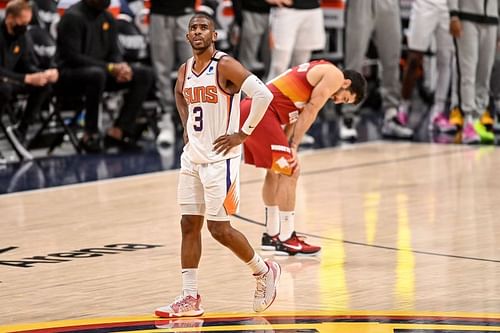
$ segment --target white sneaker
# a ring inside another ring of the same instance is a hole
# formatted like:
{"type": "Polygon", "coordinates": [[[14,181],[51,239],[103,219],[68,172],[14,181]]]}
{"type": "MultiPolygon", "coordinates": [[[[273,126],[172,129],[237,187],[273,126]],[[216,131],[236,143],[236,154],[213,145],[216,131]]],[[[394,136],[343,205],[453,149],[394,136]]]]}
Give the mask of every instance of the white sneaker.
{"type": "Polygon", "coordinates": [[[393,137],[403,139],[408,139],[412,138],[413,134],[413,130],[412,129],[401,124],[399,122],[396,118],[392,118],[394,119],[385,120],[382,129],[382,134],[385,136],[389,137],[393,137]]]}
{"type": "Polygon", "coordinates": [[[315,141],[314,137],[311,136],[306,133],[303,137],[300,143],[300,145],[311,145],[315,143],[315,141]]]}
{"type": "Polygon", "coordinates": [[[159,317],[165,318],[178,317],[193,317],[200,316],[205,312],[201,307],[201,299],[200,295],[197,295],[197,299],[190,295],[183,296],[181,295],[176,298],[172,303],[166,306],[155,309],[155,315],[159,317]]]}
{"type": "Polygon", "coordinates": [[[354,119],[351,117],[341,117],[339,124],[339,135],[341,140],[350,141],[348,140],[353,140],[357,139],[358,134],[356,129],[354,125],[354,119]]]}
{"type": "Polygon", "coordinates": [[[267,259],[265,262],[269,269],[266,273],[259,275],[255,276],[257,284],[254,296],[254,301],[253,308],[255,312],[261,312],[267,309],[273,302],[276,296],[277,292],[277,288],[281,274],[281,270],[280,266],[277,262],[273,261],[267,259]]]}
{"type": "Polygon", "coordinates": [[[159,124],[160,132],[156,140],[157,144],[159,145],[166,146],[170,146],[174,144],[175,140],[175,128],[172,119],[171,115],[167,113],[163,115],[162,119],[159,124]]]}

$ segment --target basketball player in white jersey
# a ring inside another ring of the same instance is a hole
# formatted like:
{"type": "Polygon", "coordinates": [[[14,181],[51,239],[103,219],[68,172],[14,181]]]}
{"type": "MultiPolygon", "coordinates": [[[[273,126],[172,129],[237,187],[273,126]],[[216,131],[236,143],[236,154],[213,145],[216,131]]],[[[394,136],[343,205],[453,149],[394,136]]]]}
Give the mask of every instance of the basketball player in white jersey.
{"type": "Polygon", "coordinates": [[[215,50],[216,33],[213,20],[205,14],[196,14],[190,19],[187,37],[194,55],[179,68],[175,91],[176,103],[184,128],[185,145],[181,158],[181,168],[178,186],[178,199],[181,209],[181,224],[182,234],[181,257],[183,290],[181,295],[169,305],[158,308],[155,312],[156,316],[165,317],[198,316],[204,312],[200,305],[201,300],[197,286],[197,272],[201,254],[201,230],[206,213],[208,228],[212,236],[223,245],[229,248],[249,267],[257,281],[253,307],[257,313],[268,308],[274,300],[281,271],[279,264],[269,260],[265,261],[253,250],[245,236],[230,225],[229,216],[237,212],[239,201],[239,169],[241,158],[241,144],[259,123],[273,97],[267,87],[236,60],[222,52],[215,50]],[[253,99],[250,114],[240,131],[239,123],[240,90],[253,99]]]}

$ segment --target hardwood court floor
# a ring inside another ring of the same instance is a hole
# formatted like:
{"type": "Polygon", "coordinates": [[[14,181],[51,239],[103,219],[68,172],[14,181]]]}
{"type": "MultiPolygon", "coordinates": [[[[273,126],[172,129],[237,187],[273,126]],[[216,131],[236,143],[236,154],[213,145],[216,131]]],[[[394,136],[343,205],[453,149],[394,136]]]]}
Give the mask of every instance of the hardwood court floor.
{"type": "MultiPolygon", "coordinates": [[[[310,236],[308,241],[323,245],[322,254],[316,258],[275,257],[282,265],[283,273],[278,296],[271,311],[306,310],[377,310],[453,311],[483,313],[500,313],[500,224],[498,214],[500,202],[500,149],[489,147],[377,142],[369,144],[301,153],[302,170],[297,199],[297,230],[310,236]]],[[[0,196],[1,233],[0,238],[0,324],[152,314],[155,307],[169,303],[179,292],[181,286],[179,256],[179,210],[175,200],[177,171],[168,171],[148,175],[0,196]]],[[[204,248],[199,275],[199,287],[206,313],[220,312],[251,313],[254,282],[248,269],[224,248],[215,242],[204,228],[203,238],[204,248]]],[[[252,244],[258,248],[262,231],[263,211],[260,196],[263,171],[242,165],[240,217],[233,218],[234,225],[246,234],[252,244]]]]}

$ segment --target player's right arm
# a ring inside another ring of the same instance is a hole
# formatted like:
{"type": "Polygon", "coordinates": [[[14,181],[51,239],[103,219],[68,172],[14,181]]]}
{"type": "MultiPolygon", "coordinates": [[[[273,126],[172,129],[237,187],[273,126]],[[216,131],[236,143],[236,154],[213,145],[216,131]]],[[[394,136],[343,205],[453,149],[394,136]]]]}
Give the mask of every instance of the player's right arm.
{"type": "Polygon", "coordinates": [[[341,87],[344,78],[342,72],[336,67],[332,65],[321,65],[322,67],[318,66],[312,69],[317,71],[318,75],[318,79],[313,88],[310,99],[304,106],[295,125],[292,135],[290,138],[290,144],[292,148],[297,148],[306,132],[312,125],[321,109],[332,95],[335,92],[341,87]]]}
{"type": "Polygon", "coordinates": [[[184,130],[183,136],[185,145],[188,141],[187,132],[186,133],[188,114],[188,106],[182,91],[184,82],[186,66],[184,62],[179,68],[175,88],[175,99],[177,110],[179,114],[184,130]]]}

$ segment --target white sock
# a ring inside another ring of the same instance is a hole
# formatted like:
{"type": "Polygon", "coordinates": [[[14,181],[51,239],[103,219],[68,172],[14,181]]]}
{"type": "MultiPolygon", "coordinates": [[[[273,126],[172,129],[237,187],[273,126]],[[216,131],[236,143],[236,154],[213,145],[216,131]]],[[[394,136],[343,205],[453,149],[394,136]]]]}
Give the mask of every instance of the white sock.
{"type": "Polygon", "coordinates": [[[183,291],[183,295],[189,295],[195,298],[197,298],[198,293],[197,278],[197,273],[198,269],[196,268],[183,268],[182,271],[182,279],[183,291]]]}
{"type": "Polygon", "coordinates": [[[279,207],[277,206],[265,206],[265,217],[266,231],[270,236],[274,236],[278,234],[280,232],[280,228],[279,207]]]}
{"type": "Polygon", "coordinates": [[[269,270],[267,265],[262,258],[262,257],[255,252],[253,257],[250,261],[246,263],[253,272],[254,275],[260,275],[265,273],[269,270]]]}
{"type": "Polygon", "coordinates": [[[294,225],[294,220],[295,212],[293,211],[281,211],[279,212],[280,220],[280,230],[279,239],[280,241],[284,241],[290,238],[295,228],[294,225]]]}

